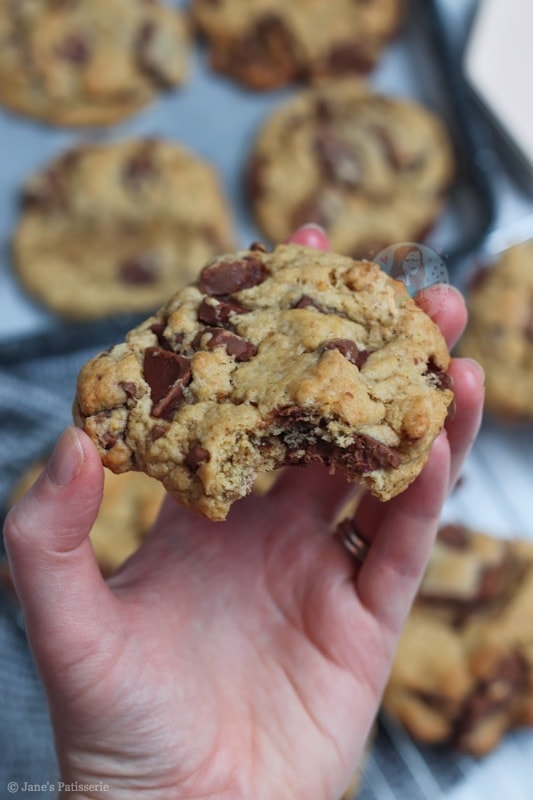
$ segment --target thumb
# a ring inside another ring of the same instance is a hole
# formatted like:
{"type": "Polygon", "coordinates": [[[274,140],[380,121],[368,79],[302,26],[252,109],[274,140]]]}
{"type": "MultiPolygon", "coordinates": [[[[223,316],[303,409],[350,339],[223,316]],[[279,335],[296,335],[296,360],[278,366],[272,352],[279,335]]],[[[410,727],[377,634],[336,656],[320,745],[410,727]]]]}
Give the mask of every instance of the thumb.
{"type": "Polygon", "coordinates": [[[21,605],[28,634],[37,657],[46,655],[47,648],[54,648],[56,661],[59,648],[78,647],[75,637],[97,635],[98,614],[102,614],[101,604],[109,594],[94,556],[89,536],[101,502],[103,487],[103,468],[97,452],[89,438],[81,430],[70,427],[61,436],[47,465],[34,485],[9,511],[4,525],[4,540],[14,582],[21,605]]]}

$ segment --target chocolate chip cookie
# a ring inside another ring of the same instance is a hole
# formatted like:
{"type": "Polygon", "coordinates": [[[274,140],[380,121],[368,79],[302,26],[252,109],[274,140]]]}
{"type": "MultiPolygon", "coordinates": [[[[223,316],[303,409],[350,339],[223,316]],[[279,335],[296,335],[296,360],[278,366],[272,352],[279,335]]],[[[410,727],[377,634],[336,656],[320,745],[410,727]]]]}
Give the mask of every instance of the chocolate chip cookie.
{"type": "Polygon", "coordinates": [[[0,102],[13,111],[57,125],[107,125],[125,118],[137,111],[164,90],[181,84],[186,80],[190,47],[188,27],[183,13],[152,0],[19,0],[0,0],[0,102]]]}
{"type": "Polygon", "coordinates": [[[193,279],[209,257],[234,247],[233,224],[228,204],[214,167],[178,144],[159,140],[136,139],[102,145],[86,145],[64,154],[28,181],[22,197],[23,211],[13,241],[14,266],[25,289],[45,306],[63,317],[79,320],[100,318],[123,312],[151,312],[182,285],[193,279]]]}
{"type": "Polygon", "coordinates": [[[182,504],[217,521],[225,518],[232,503],[249,492],[258,471],[322,461],[332,471],[338,469],[385,501],[403,490],[418,475],[445,420],[453,396],[447,371],[449,355],[441,333],[429,317],[412,301],[404,287],[372,264],[296,245],[280,245],[271,253],[260,245],[216,258],[203,268],[196,282],[180,290],[153,316],[130,332],[125,342],[91,360],[80,372],[73,418],[96,442],[104,464],[115,471],[142,470],[159,479],[182,504]]]}
{"type": "Polygon", "coordinates": [[[318,88],[307,89],[281,104],[263,124],[250,154],[246,174],[247,193],[257,222],[263,234],[274,242],[286,240],[292,230],[305,223],[318,222],[327,232],[334,250],[353,257],[372,257],[386,247],[401,241],[418,241],[425,236],[443,209],[454,170],[454,158],[447,132],[435,115],[414,102],[374,94],[361,81],[339,80],[318,88]]]}
{"type": "Polygon", "coordinates": [[[488,411],[503,418],[531,420],[533,416],[533,240],[508,248],[496,262],[481,269],[477,272],[467,293],[467,300],[469,308],[469,324],[459,344],[460,355],[472,357],[483,366],[485,373],[485,404],[488,411]]]}
{"type": "Polygon", "coordinates": [[[327,3],[314,0],[300,0],[296,3],[283,0],[192,0],[192,14],[197,27],[207,41],[212,68],[254,89],[269,90],[296,81],[306,81],[327,76],[365,72],[371,69],[377,62],[383,49],[399,28],[402,16],[402,0],[331,0],[327,3]]]}
{"type": "Polygon", "coordinates": [[[384,696],[384,708],[402,722],[415,739],[430,743],[445,743],[475,755],[483,755],[495,747],[507,730],[517,726],[533,724],[533,634],[531,628],[531,616],[533,612],[533,543],[519,540],[501,540],[458,525],[447,525],[441,530],[425,576],[402,636],[388,686],[384,696]]]}

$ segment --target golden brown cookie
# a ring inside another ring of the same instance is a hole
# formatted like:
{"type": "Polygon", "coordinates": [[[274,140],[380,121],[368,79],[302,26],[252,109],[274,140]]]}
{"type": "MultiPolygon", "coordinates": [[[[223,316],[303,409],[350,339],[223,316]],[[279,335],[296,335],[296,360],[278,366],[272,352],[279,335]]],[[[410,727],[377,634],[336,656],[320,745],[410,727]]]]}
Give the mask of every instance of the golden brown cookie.
{"type": "Polygon", "coordinates": [[[441,531],[417,597],[401,638],[389,683],[384,696],[384,708],[404,724],[413,737],[423,742],[447,744],[475,755],[482,755],[492,750],[508,730],[517,726],[533,724],[533,632],[531,626],[533,611],[533,543],[515,540],[500,540],[457,525],[447,525],[441,531]]]}
{"type": "Polygon", "coordinates": [[[425,236],[443,209],[454,171],[454,157],[446,130],[434,114],[415,102],[375,94],[362,82],[346,79],[302,91],[281,104],[264,122],[249,156],[246,177],[247,192],[257,222],[264,235],[274,242],[284,241],[294,229],[305,223],[316,222],[326,230],[334,250],[353,257],[372,257],[385,247],[404,241],[418,241],[425,236]]]}
{"type": "Polygon", "coordinates": [[[181,286],[193,278],[209,258],[234,246],[231,212],[214,167],[179,144],[155,139],[134,139],[102,145],[85,145],[64,154],[29,180],[23,194],[23,212],[14,236],[13,251],[15,269],[25,289],[47,307],[61,316],[78,320],[104,317],[123,312],[150,312],[181,286]]]}
{"type": "Polygon", "coordinates": [[[533,420],[533,240],[508,248],[493,264],[477,272],[467,292],[467,301],[469,309],[469,324],[459,344],[459,354],[478,360],[485,372],[485,404],[488,411],[501,418],[533,420]]]}
{"type": "Polygon", "coordinates": [[[256,473],[292,464],[304,465],[317,460],[363,484],[384,500],[406,489],[425,464],[433,442],[443,426],[452,397],[447,371],[449,356],[443,337],[433,321],[409,298],[406,289],[372,264],[296,245],[279,245],[272,253],[259,246],[216,258],[204,267],[197,282],[179,291],[154,315],[128,334],[125,342],[89,361],[79,375],[74,417],[96,443],[105,465],[117,472],[138,468],[159,479],[181,503],[217,521],[225,518],[232,503],[249,492],[256,473]]]}
{"type": "Polygon", "coordinates": [[[327,76],[366,72],[376,64],[383,49],[398,29],[403,15],[403,3],[399,0],[302,0],[293,3],[282,0],[192,0],[191,7],[194,21],[208,43],[211,64],[214,69],[254,89],[267,90],[282,86],[294,81],[306,81],[327,76]]]}
{"type": "Polygon", "coordinates": [[[182,84],[187,76],[189,49],[189,33],[184,14],[160,2],[142,0],[0,0],[0,103],[17,112],[57,125],[105,125],[114,123],[136,112],[164,90],[182,84]]]}

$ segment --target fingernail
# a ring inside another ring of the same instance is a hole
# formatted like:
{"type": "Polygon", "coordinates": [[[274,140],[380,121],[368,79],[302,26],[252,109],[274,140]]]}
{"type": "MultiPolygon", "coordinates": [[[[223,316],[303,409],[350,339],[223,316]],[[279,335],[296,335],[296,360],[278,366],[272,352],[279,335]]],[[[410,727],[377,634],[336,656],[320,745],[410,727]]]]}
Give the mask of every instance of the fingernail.
{"type": "Polygon", "coordinates": [[[463,357],[464,361],[472,365],[472,367],[476,370],[479,375],[481,379],[483,385],[485,381],[485,372],[483,368],[479,362],[471,358],[467,357],[463,357]]]}
{"type": "Polygon", "coordinates": [[[323,228],[315,223],[309,223],[302,226],[291,235],[288,240],[291,243],[302,245],[316,249],[326,251],[330,249],[329,239],[323,228]]]}
{"type": "Polygon", "coordinates": [[[49,460],[46,469],[48,476],[52,482],[59,486],[67,486],[75,477],[81,468],[84,459],[84,455],[82,447],[74,428],[69,426],[59,439],[49,460]]]}

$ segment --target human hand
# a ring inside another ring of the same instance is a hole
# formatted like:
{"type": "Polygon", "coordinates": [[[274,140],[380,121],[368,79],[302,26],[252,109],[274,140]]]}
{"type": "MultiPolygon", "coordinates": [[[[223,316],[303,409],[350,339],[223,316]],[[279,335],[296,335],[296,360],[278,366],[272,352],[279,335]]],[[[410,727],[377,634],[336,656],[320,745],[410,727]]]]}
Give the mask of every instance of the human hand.
{"type": "MultiPolygon", "coordinates": [[[[92,441],[80,430],[68,429],[38,482],[10,512],[5,525],[5,541],[29,639],[47,693],[63,780],[80,788],[67,793],[72,797],[102,797],[102,792],[85,790],[83,785],[107,783],[112,798],[215,798],[267,800],[337,800],[360,754],[380,701],[401,629],[429,556],[446,494],[457,477],[480,423],[483,375],[473,362],[454,358],[450,371],[454,379],[457,411],[437,440],[425,470],[403,494],[384,504],[365,494],[356,512],[356,524],[371,548],[360,566],[330,533],[333,519],[355,489],[341,476],[328,476],[322,468],[287,469],[266,496],[250,496],[235,504],[226,523],[214,523],[189,513],[168,496],[155,527],[139,551],[106,583],[101,576],[88,539],[101,499],[104,469],[92,441]]],[[[433,289],[431,308],[451,347],[467,321],[464,303],[455,288],[433,289]],[[434,302],[440,290],[443,302],[434,302]]],[[[294,239],[326,250],[327,242],[315,227],[297,232],[294,239]]]]}

